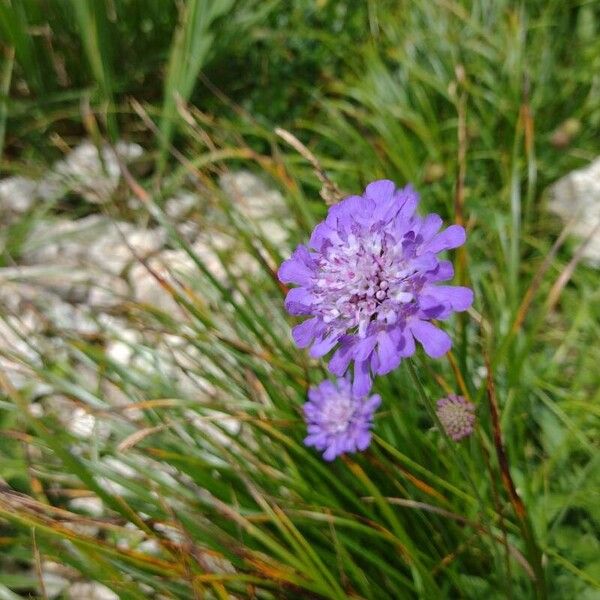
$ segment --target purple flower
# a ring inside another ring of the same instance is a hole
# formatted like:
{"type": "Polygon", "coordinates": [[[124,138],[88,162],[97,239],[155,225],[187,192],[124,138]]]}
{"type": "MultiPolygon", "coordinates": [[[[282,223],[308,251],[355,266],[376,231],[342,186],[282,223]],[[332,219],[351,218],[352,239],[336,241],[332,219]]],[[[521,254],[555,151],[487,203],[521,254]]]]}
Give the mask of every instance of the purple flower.
{"type": "Polygon", "coordinates": [[[439,252],[463,245],[466,231],[456,224],[440,232],[442,220],[436,213],[421,217],[416,212],[419,196],[410,186],[398,190],[392,181],[380,180],[369,184],[362,196],[351,196],[331,207],[325,220],[315,227],[308,245],[300,245],[279,269],[279,279],[284,283],[293,283],[299,286],[289,291],[284,305],[291,315],[309,315],[308,319],[293,328],[292,334],[298,347],[311,346],[311,356],[320,357],[337,348],[329,363],[329,370],[340,377],[354,361],[354,394],[365,396],[371,387],[371,374],[385,374],[397,367],[403,358],[415,353],[415,340],[422,344],[426,354],[439,358],[451,348],[451,338],[431,323],[432,319],[446,319],[454,312],[467,310],[474,299],[470,288],[438,284],[453,277],[453,264],[438,257],[439,252]]]}
{"type": "Polygon", "coordinates": [[[456,441],[468,436],[472,433],[476,418],[475,414],[475,405],[470,402],[461,396],[454,395],[450,395],[437,401],[436,413],[444,429],[449,437],[456,441]]]}
{"type": "Polygon", "coordinates": [[[371,441],[371,430],[373,416],[375,411],[381,403],[381,397],[377,395],[359,397],[354,395],[349,378],[340,378],[334,382],[326,380],[316,387],[311,388],[308,393],[309,400],[304,404],[304,413],[307,424],[308,435],[303,442],[308,446],[312,446],[321,451],[325,460],[330,461],[342,454],[348,452],[364,451],[369,445],[371,441]]]}

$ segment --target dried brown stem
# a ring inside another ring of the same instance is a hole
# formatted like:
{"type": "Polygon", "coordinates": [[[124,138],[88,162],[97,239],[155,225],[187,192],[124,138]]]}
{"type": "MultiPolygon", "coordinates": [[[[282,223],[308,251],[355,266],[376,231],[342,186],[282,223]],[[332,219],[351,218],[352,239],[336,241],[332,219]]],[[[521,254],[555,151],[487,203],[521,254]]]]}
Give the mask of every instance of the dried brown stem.
{"type": "Polygon", "coordinates": [[[515,512],[528,552],[528,557],[535,574],[536,595],[540,600],[547,597],[544,574],[541,559],[541,552],[535,540],[525,506],[518,493],[510,472],[508,460],[502,436],[498,406],[492,370],[489,358],[486,352],[485,358],[487,374],[486,388],[491,418],[493,436],[502,482],[515,512]]]}
{"type": "Polygon", "coordinates": [[[274,132],[291,146],[304,158],[310,163],[317,177],[322,185],[320,192],[320,196],[328,206],[335,204],[343,198],[343,194],[335,182],[331,180],[315,156],[300,140],[287,130],[280,128],[276,128],[274,132]]]}

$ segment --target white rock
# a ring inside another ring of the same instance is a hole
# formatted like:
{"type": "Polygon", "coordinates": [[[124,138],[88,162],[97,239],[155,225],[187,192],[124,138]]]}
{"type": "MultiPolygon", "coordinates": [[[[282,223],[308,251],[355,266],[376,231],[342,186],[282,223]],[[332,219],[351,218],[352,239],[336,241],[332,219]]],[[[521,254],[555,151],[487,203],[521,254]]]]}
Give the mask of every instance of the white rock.
{"type": "Polygon", "coordinates": [[[44,405],[45,413],[53,413],[69,433],[82,440],[93,438],[99,442],[104,442],[110,434],[110,427],[108,422],[99,419],[90,412],[81,406],[76,405],[74,402],[65,396],[55,394],[44,398],[44,405]]]}
{"type": "Polygon", "coordinates": [[[99,328],[91,313],[87,307],[78,305],[73,305],[63,301],[57,297],[46,293],[45,298],[52,298],[52,300],[46,303],[41,309],[46,317],[51,321],[54,327],[61,330],[65,330],[85,336],[92,335],[98,332],[99,328]]]}
{"type": "Polygon", "coordinates": [[[107,358],[121,365],[129,365],[134,354],[134,350],[130,343],[120,340],[115,340],[108,343],[105,354],[107,358]]]}
{"type": "MultiPolygon", "coordinates": [[[[41,565],[41,573],[46,595],[49,599],[56,598],[69,586],[70,578],[73,574],[72,570],[52,561],[43,561],[41,565]]],[[[36,577],[35,573],[31,574],[36,577]]]]}
{"type": "Polygon", "coordinates": [[[256,175],[248,171],[227,172],[220,177],[220,184],[222,188],[237,206],[240,211],[249,218],[256,220],[272,216],[285,211],[286,207],[284,199],[279,191],[268,188],[264,182],[256,175]]]}
{"type": "MultiPolygon", "coordinates": [[[[551,199],[549,209],[558,215],[567,223],[574,219],[573,233],[584,239],[591,235],[600,222],[600,156],[586,167],[571,172],[556,182],[551,188],[551,199]]],[[[600,267],[600,229],[596,229],[595,233],[583,252],[584,259],[593,266],[600,267]]]]}
{"type": "Polygon", "coordinates": [[[72,600],[119,600],[119,596],[107,587],[101,584],[93,582],[78,582],[71,585],[68,591],[68,597],[72,600]]]}
{"type": "Polygon", "coordinates": [[[130,264],[137,262],[141,259],[145,259],[157,251],[165,244],[166,234],[163,229],[142,230],[125,223],[113,223],[109,231],[90,246],[86,259],[94,265],[113,274],[119,274],[130,264]]]}
{"type": "Polygon", "coordinates": [[[98,308],[109,308],[126,301],[130,295],[128,283],[120,276],[130,265],[139,265],[139,259],[146,259],[158,251],[165,244],[166,234],[162,228],[140,229],[128,223],[113,221],[103,216],[93,215],[76,221],[59,220],[42,224],[35,228],[26,244],[23,259],[27,265],[0,270],[0,277],[9,275],[14,279],[27,280],[52,290],[63,298],[79,302],[86,301],[88,305],[98,308]]]}
{"type": "Polygon", "coordinates": [[[67,265],[92,266],[99,270],[112,274],[118,274],[129,264],[140,258],[146,258],[161,248],[165,244],[166,234],[163,229],[141,229],[125,222],[117,222],[105,216],[93,215],[74,221],[59,219],[43,223],[34,229],[25,247],[24,258],[25,262],[31,265],[67,265]]]}
{"type": "Polygon", "coordinates": [[[32,398],[46,393],[51,387],[39,381],[31,367],[40,367],[41,363],[38,352],[41,347],[37,335],[43,328],[42,321],[37,313],[29,306],[22,306],[17,302],[4,302],[4,298],[9,291],[17,289],[10,283],[6,285],[0,285],[0,309],[8,303],[10,313],[0,317],[0,348],[3,352],[0,356],[0,367],[11,383],[16,389],[27,392],[32,398]]]}
{"type": "Polygon", "coordinates": [[[256,175],[247,171],[225,173],[220,177],[220,186],[231,199],[242,216],[252,221],[254,225],[266,240],[274,246],[283,250],[288,250],[287,246],[289,217],[289,212],[284,199],[280,192],[270,188],[256,175]]]}
{"type": "MultiPolygon", "coordinates": [[[[101,517],[104,511],[102,501],[96,497],[82,497],[73,499],[69,503],[70,509],[90,517],[101,517]]],[[[89,537],[96,537],[100,531],[100,527],[90,522],[85,523],[79,522],[71,522],[64,525],[79,534],[89,537]]]]}
{"type": "MultiPolygon", "coordinates": [[[[129,270],[129,280],[134,300],[140,303],[151,305],[165,312],[180,314],[182,310],[169,292],[165,290],[144,264],[137,263],[129,270]]],[[[184,250],[167,250],[148,260],[148,266],[160,277],[172,283],[171,273],[177,277],[185,280],[193,273],[196,268],[192,260],[184,250]]]]}
{"type": "Polygon", "coordinates": [[[35,202],[37,194],[38,183],[31,179],[19,176],[13,176],[0,181],[0,210],[5,211],[11,211],[17,213],[23,213],[30,209],[35,202]]]}
{"type": "Polygon", "coordinates": [[[130,288],[128,284],[124,279],[107,274],[102,273],[97,275],[88,287],[87,301],[87,305],[96,309],[108,309],[126,302],[129,298],[130,292],[130,288]]]}
{"type": "Polygon", "coordinates": [[[165,203],[164,211],[169,218],[176,221],[180,221],[191,211],[200,204],[200,198],[195,194],[185,190],[180,190],[176,195],[168,199],[165,203]]]}
{"type": "Polygon", "coordinates": [[[39,195],[46,200],[53,199],[67,192],[72,191],[78,193],[87,201],[93,203],[103,203],[110,199],[117,187],[120,179],[120,170],[117,155],[126,163],[140,157],[143,153],[141,146],[120,141],[115,146],[115,151],[107,145],[102,148],[100,154],[94,144],[88,141],[84,141],[67,155],[64,159],[55,163],[50,173],[39,184],[39,195]]]}
{"type": "Polygon", "coordinates": [[[71,411],[69,420],[67,424],[68,430],[74,435],[81,438],[90,438],[94,431],[96,426],[96,418],[91,414],[80,407],[76,407],[71,411]]]}
{"type": "Polygon", "coordinates": [[[104,512],[104,508],[102,500],[95,496],[86,496],[72,499],[69,503],[69,507],[73,510],[81,512],[93,517],[98,517],[102,516],[104,512]]]}

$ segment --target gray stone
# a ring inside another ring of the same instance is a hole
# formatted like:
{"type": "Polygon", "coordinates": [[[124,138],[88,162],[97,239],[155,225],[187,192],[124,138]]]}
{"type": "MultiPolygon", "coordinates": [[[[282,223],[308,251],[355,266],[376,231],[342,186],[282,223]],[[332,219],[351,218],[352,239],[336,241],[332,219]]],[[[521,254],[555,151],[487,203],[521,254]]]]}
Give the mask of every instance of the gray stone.
{"type": "Polygon", "coordinates": [[[549,205],[550,210],[559,216],[567,224],[573,221],[572,233],[580,238],[589,240],[583,252],[583,256],[590,265],[600,267],[600,208],[600,156],[586,167],[571,172],[559,180],[550,188],[551,198],[549,205]]]}

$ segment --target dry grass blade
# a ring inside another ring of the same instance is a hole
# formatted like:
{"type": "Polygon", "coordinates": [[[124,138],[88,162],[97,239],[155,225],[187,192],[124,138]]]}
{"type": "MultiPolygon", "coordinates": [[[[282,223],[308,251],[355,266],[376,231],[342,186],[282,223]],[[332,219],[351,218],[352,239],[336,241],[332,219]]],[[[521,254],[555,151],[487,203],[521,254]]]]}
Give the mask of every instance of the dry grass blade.
{"type": "Polygon", "coordinates": [[[168,426],[167,424],[150,427],[142,429],[133,433],[119,443],[116,449],[120,452],[124,452],[132,448],[152,434],[165,430],[168,426]]]}
{"type": "Polygon", "coordinates": [[[331,180],[321,165],[316,157],[298,138],[288,131],[279,127],[275,129],[275,133],[290,145],[304,158],[310,163],[317,177],[322,185],[320,192],[320,196],[328,206],[335,204],[341,200],[344,196],[335,182],[331,180]]]}
{"type": "Polygon", "coordinates": [[[600,220],[586,237],[577,249],[575,253],[567,265],[553,285],[549,293],[546,303],[546,312],[548,313],[552,311],[556,305],[564,288],[571,278],[577,266],[582,259],[586,249],[593,239],[600,231],[600,220]]]}
{"type": "MultiPolygon", "coordinates": [[[[492,532],[480,524],[474,522],[463,516],[439,507],[422,502],[404,498],[388,497],[385,499],[391,504],[413,509],[426,511],[440,515],[470,527],[479,532],[483,533],[504,544],[503,538],[492,532]]],[[[507,543],[509,551],[515,559],[523,568],[531,580],[535,580],[535,575],[531,566],[527,560],[519,550],[514,545],[507,543]]],[[[370,497],[364,497],[363,500],[369,502],[374,502],[376,498],[370,497]]]]}
{"type": "Polygon", "coordinates": [[[536,593],[540,599],[547,598],[544,570],[542,564],[541,552],[534,537],[525,506],[516,489],[510,470],[502,436],[498,406],[492,369],[489,357],[485,355],[487,375],[486,385],[487,395],[491,418],[494,443],[502,481],[519,522],[528,551],[528,557],[535,574],[536,593]]]}
{"type": "Polygon", "coordinates": [[[520,329],[525,319],[532,302],[542,282],[544,277],[571,230],[575,222],[574,217],[562,230],[559,236],[553,244],[550,250],[534,276],[530,285],[527,290],[519,307],[515,318],[511,327],[511,333],[514,334],[520,329]]]}

